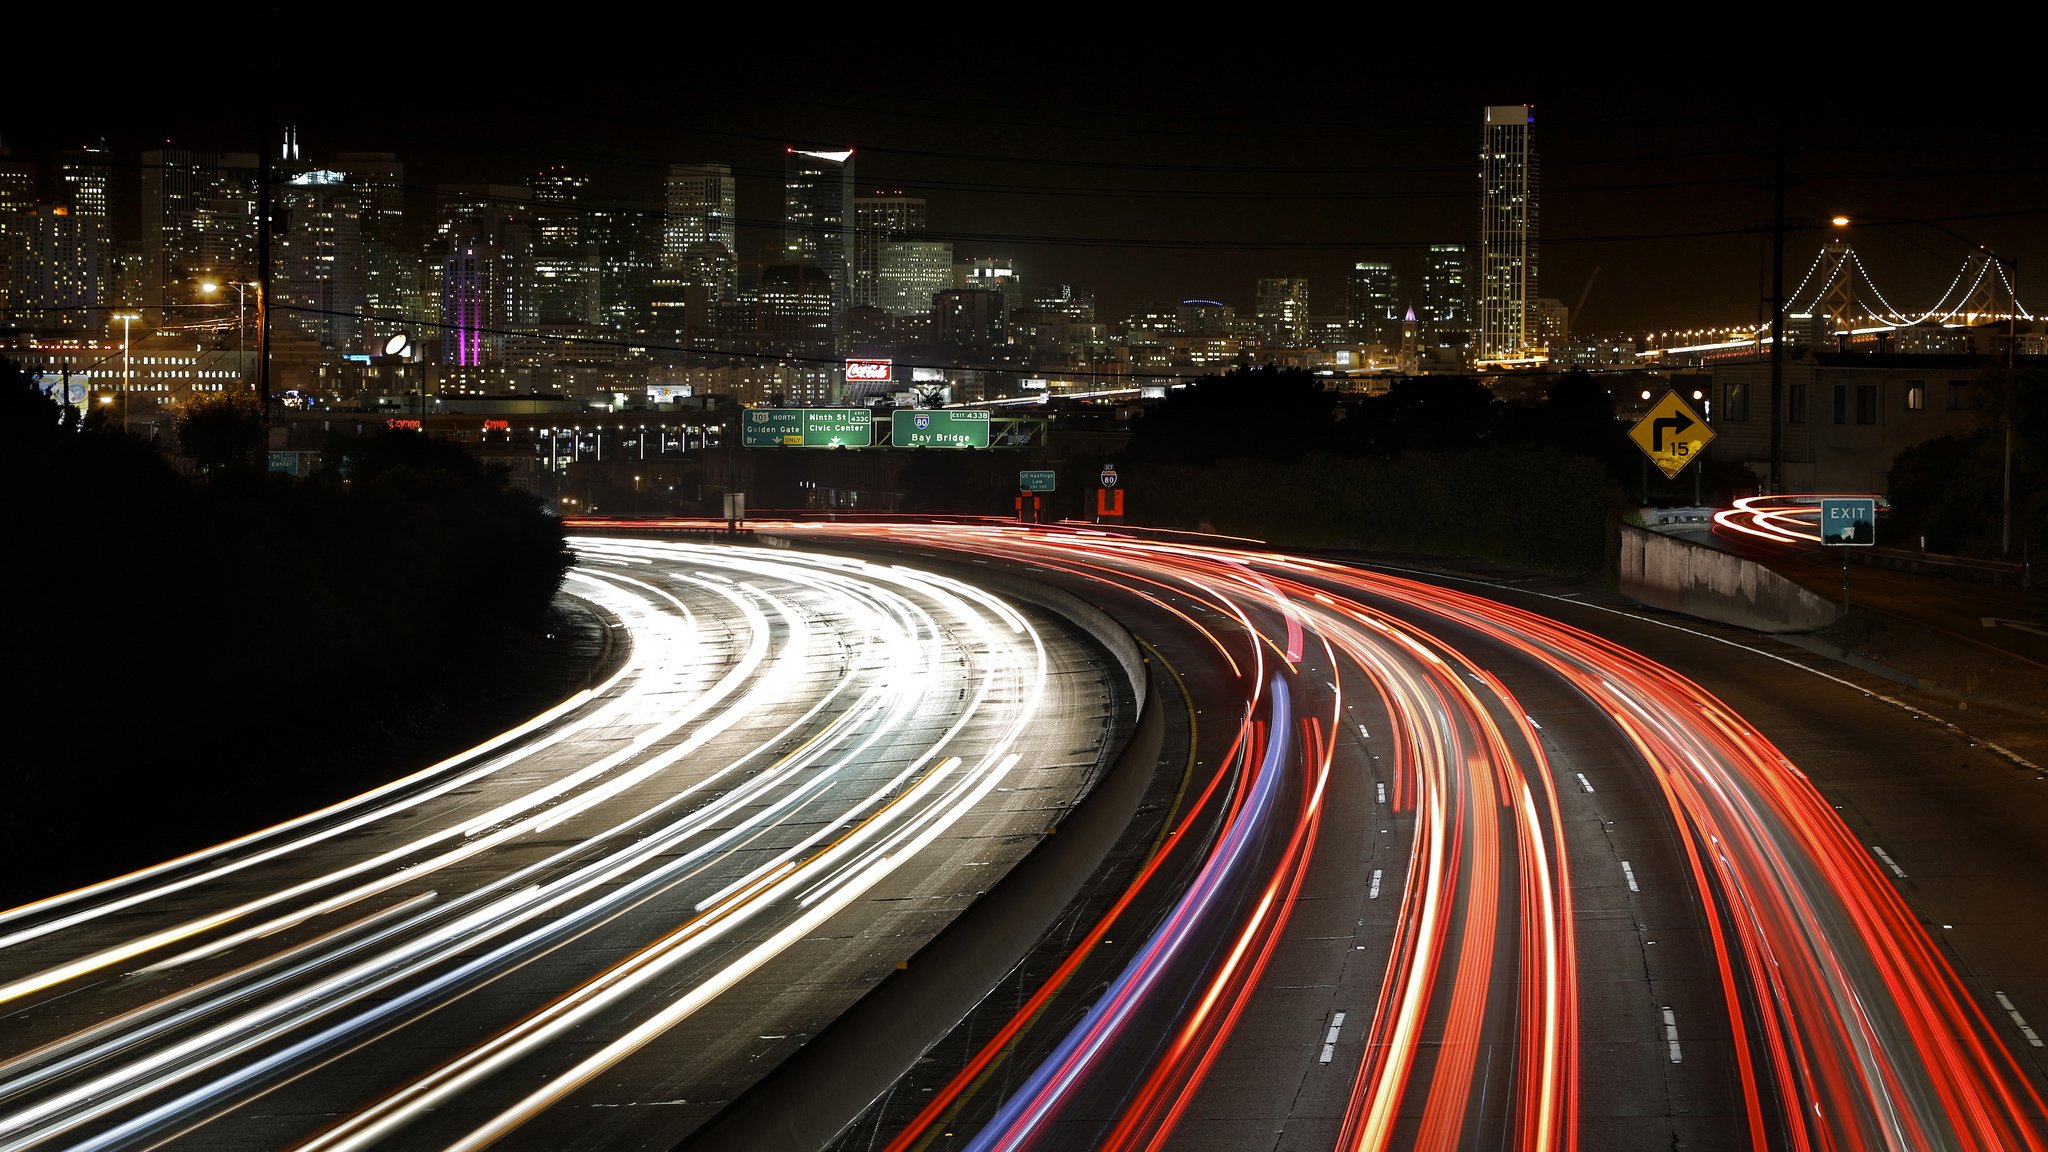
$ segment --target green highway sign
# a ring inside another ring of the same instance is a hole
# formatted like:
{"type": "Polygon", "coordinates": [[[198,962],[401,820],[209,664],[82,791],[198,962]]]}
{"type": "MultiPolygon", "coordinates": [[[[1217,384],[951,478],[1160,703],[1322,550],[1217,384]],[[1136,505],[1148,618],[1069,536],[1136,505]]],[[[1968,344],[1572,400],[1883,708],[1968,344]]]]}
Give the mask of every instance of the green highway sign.
{"type": "Polygon", "coordinates": [[[1051,470],[1027,470],[1020,472],[1020,490],[1028,492],[1055,492],[1056,472],[1051,470]]]}
{"type": "Polygon", "coordinates": [[[746,447],[866,447],[872,445],[872,413],[866,408],[750,408],[741,413],[742,445],[746,447]]]}
{"type": "Polygon", "coordinates": [[[918,446],[985,448],[990,443],[990,411],[983,409],[915,409],[892,412],[892,443],[897,447],[918,446]]]}
{"type": "Polygon", "coordinates": [[[1831,546],[1871,546],[1875,544],[1875,530],[1876,510],[1874,498],[1821,498],[1819,505],[1821,544],[1831,546]]]}

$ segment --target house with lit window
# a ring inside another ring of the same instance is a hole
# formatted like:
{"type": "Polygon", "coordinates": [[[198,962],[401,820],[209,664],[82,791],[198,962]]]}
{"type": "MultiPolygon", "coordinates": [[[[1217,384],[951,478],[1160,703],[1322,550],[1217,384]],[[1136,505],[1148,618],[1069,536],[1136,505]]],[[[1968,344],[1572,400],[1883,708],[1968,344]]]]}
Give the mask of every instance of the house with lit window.
{"type": "MultiPolygon", "coordinates": [[[[1784,419],[1781,426],[1783,490],[1791,492],[1884,493],[1892,463],[1902,450],[1930,439],[1979,429],[1981,414],[1975,379],[1991,357],[1969,353],[1835,352],[1793,349],[1783,362],[1780,374],[1784,419]]],[[[1711,364],[1706,416],[1717,434],[1709,451],[1719,458],[1740,460],[1763,481],[1771,472],[1771,363],[1760,357],[1711,364]]]]}

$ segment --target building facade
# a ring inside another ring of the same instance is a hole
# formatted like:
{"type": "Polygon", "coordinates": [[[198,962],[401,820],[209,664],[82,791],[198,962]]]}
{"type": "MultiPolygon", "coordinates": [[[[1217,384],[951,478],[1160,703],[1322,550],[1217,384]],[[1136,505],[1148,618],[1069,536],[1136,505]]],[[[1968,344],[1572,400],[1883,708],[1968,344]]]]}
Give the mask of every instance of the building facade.
{"type": "Polygon", "coordinates": [[[1397,344],[1400,336],[1400,324],[1403,313],[1399,279],[1391,263],[1358,260],[1354,265],[1347,279],[1345,327],[1349,340],[1391,346],[1397,344]]]}
{"type": "Polygon", "coordinates": [[[783,260],[820,269],[831,280],[834,317],[852,303],[851,267],[853,263],[854,181],[854,151],[791,148],[786,150],[783,231],[783,260]]]}
{"type": "Polygon", "coordinates": [[[1538,354],[1529,308],[1538,297],[1538,167],[1532,138],[1533,110],[1529,105],[1487,106],[1480,155],[1480,199],[1475,356],[1479,361],[1493,363],[1526,360],[1538,354]]]}

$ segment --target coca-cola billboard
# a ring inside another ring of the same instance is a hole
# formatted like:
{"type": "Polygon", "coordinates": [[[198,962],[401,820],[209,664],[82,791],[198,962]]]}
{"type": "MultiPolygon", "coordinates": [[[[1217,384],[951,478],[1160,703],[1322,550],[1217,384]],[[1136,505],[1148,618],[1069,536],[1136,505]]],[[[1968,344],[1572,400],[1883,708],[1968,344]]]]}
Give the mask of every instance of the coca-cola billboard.
{"type": "Polygon", "coordinates": [[[850,359],[845,362],[845,380],[850,383],[887,383],[893,379],[892,368],[892,361],[888,359],[850,359]]]}

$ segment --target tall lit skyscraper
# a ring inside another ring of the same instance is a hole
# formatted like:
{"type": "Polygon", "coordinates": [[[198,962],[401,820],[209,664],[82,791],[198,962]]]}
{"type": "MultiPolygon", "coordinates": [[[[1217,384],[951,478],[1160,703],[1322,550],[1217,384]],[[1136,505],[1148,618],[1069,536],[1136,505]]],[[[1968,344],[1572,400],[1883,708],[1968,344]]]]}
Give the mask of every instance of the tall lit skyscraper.
{"type": "Polygon", "coordinates": [[[909,196],[900,191],[888,192],[877,191],[873,196],[855,198],[851,302],[857,306],[882,306],[881,268],[883,246],[891,242],[918,240],[927,229],[927,205],[923,198],[909,196]]]}
{"type": "Polygon", "coordinates": [[[729,166],[724,163],[670,164],[668,171],[660,259],[661,277],[676,286],[703,285],[712,304],[730,302],[737,292],[736,183],[729,166]]]}
{"type": "Polygon", "coordinates": [[[528,179],[534,203],[533,244],[533,269],[536,319],[543,325],[596,323],[596,285],[595,248],[584,236],[579,201],[588,185],[588,177],[556,164],[528,179]]]}
{"type": "Polygon", "coordinates": [[[783,246],[785,260],[821,269],[831,278],[834,317],[851,304],[852,230],[854,219],[854,150],[816,150],[789,148],[786,154],[783,246]]]}
{"type": "Polygon", "coordinates": [[[1419,333],[1422,344],[1432,347],[1461,347],[1469,344],[1473,325],[1471,291],[1473,279],[1471,266],[1472,246],[1467,244],[1431,244],[1424,255],[1420,296],[1419,333]]]}
{"type": "Polygon", "coordinates": [[[896,318],[930,314],[935,294],[953,287],[953,245],[948,241],[897,240],[884,242],[879,248],[877,273],[878,289],[877,305],[896,318]]]}
{"type": "Polygon", "coordinates": [[[1261,338],[1274,347],[1305,347],[1308,342],[1308,283],[1306,279],[1295,277],[1271,277],[1257,279],[1255,287],[1254,316],[1261,338]]]}
{"type": "Polygon", "coordinates": [[[1391,345],[1398,344],[1402,311],[1399,279],[1392,265],[1384,262],[1357,261],[1347,280],[1346,327],[1349,338],[1355,341],[1391,345]]]}
{"type": "Polygon", "coordinates": [[[75,217],[69,230],[75,237],[84,262],[79,273],[89,281],[88,291],[94,304],[112,300],[116,262],[111,209],[111,156],[103,144],[66,151],[58,161],[59,206],[75,217]]]}
{"type": "Polygon", "coordinates": [[[1514,359],[1532,354],[1535,337],[1528,309],[1538,295],[1537,256],[1538,170],[1532,142],[1533,108],[1528,105],[1487,106],[1480,155],[1480,194],[1477,355],[1480,360],[1514,359]]]}

